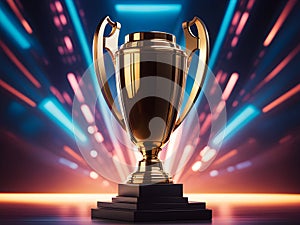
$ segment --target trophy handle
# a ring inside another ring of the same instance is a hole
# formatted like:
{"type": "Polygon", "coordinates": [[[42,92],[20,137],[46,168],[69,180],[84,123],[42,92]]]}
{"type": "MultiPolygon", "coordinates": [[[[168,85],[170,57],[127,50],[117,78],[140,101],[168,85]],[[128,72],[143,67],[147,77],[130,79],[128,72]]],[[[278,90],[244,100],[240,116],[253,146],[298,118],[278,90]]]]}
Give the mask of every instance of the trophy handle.
{"type": "Polygon", "coordinates": [[[95,32],[93,42],[93,58],[95,71],[101,88],[101,91],[107,104],[109,108],[112,112],[119,124],[125,129],[125,123],[121,113],[113,102],[114,102],[108,82],[105,69],[104,58],[103,50],[105,49],[109,52],[115,67],[115,58],[114,54],[118,49],[118,39],[121,26],[120,22],[113,22],[107,15],[98,25],[95,32]],[[107,25],[111,26],[112,29],[110,33],[107,37],[104,37],[104,32],[107,25]]]}
{"type": "Polygon", "coordinates": [[[191,91],[189,98],[184,108],[183,113],[179,117],[175,125],[175,129],[180,125],[187,115],[196,101],[201,89],[203,82],[205,79],[207,68],[207,64],[209,56],[209,39],[207,30],[204,24],[198,17],[194,17],[192,21],[182,23],[182,25],[184,32],[186,44],[186,49],[188,57],[188,61],[187,63],[188,69],[192,60],[193,55],[196,50],[200,50],[199,59],[196,73],[194,82],[191,91]],[[195,24],[198,33],[198,37],[195,36],[190,29],[195,24]]]}

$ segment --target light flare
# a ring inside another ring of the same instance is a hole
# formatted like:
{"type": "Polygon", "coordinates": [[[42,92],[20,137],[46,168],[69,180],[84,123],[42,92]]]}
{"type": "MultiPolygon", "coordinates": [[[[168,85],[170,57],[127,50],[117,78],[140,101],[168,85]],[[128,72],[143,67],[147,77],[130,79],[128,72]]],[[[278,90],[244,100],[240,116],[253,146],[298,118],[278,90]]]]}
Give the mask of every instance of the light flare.
{"type": "Polygon", "coordinates": [[[297,3],[297,0],[289,0],[278,18],[270,32],[265,40],[263,44],[266,47],[270,45],[270,44],[273,40],[276,35],[284,22],[296,3],[297,3]]]}
{"type": "Polygon", "coordinates": [[[9,92],[17,97],[21,100],[23,101],[32,107],[36,107],[36,103],[31,99],[20,92],[2,80],[0,78],[0,86],[7,90],[9,92]]]}

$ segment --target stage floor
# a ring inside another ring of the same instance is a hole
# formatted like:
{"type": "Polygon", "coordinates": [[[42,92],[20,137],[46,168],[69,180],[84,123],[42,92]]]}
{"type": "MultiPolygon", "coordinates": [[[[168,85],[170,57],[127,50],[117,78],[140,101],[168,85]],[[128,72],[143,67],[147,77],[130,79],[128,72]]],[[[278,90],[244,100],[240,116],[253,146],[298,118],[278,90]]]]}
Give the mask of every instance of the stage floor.
{"type": "MultiPolygon", "coordinates": [[[[67,225],[114,224],[127,224],[124,222],[101,220],[90,220],[90,208],[96,207],[96,201],[110,201],[114,195],[109,194],[0,194],[0,225],[33,225],[67,225]]],[[[293,225],[300,224],[300,195],[280,194],[186,194],[190,201],[206,201],[208,208],[213,209],[213,218],[212,222],[205,222],[200,224],[233,225],[246,225],[258,224],[263,225],[270,224],[274,225],[283,224],[289,224],[293,225]]],[[[173,224],[177,222],[169,222],[161,224],[173,224]]]]}

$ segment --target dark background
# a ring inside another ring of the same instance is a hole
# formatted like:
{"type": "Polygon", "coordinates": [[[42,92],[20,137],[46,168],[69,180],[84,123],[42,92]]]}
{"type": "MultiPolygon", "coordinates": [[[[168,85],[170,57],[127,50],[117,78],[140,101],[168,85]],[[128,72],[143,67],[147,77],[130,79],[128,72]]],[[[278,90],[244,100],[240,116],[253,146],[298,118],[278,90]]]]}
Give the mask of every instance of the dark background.
{"type": "MultiPolygon", "coordinates": [[[[93,33],[101,18],[108,15],[122,24],[119,44],[123,43],[124,35],[134,31],[147,30],[159,30],[175,34],[179,44],[184,44],[183,37],[180,27],[183,21],[191,20],[197,14],[206,24],[210,36],[211,50],[218,54],[211,68],[216,75],[220,71],[224,74],[219,83],[223,91],[233,71],[239,73],[239,79],[226,103],[227,118],[233,118],[235,113],[248,104],[254,105],[260,111],[259,115],[225,143],[212,165],[203,172],[193,172],[191,168],[203,146],[199,145],[194,155],[185,168],[179,181],[185,184],[185,192],[275,192],[300,193],[299,108],[299,36],[300,6],[299,1],[293,0],[240,1],[234,2],[217,0],[207,1],[111,1],[84,1],[72,0],[80,19],[87,45],[91,51],[93,33]],[[118,4],[178,4],[182,6],[179,11],[129,12],[120,12],[114,7],[118,4]],[[230,4],[235,6],[219,50],[214,49],[230,4]],[[292,89],[297,92],[268,112],[261,111],[264,107],[292,89]],[[249,15],[240,34],[236,35],[236,29],[241,20],[237,16],[237,25],[233,24],[234,15],[245,13],[249,15]],[[264,45],[265,40],[279,19],[282,23],[270,44],[264,45]],[[236,149],[235,154],[226,160],[216,163],[218,159],[236,149]],[[274,76],[270,81],[260,84],[273,71],[274,76]],[[237,36],[238,40],[237,46],[232,46],[232,41],[237,36]],[[244,168],[237,165],[247,161],[244,168]],[[219,172],[217,176],[212,176],[214,170],[219,172]],[[228,167],[235,168],[231,173],[228,167]]],[[[64,150],[64,146],[69,146],[79,157],[80,153],[73,138],[46,116],[39,106],[43,100],[52,97],[57,98],[57,91],[64,97],[68,95],[73,99],[74,93],[67,79],[67,74],[72,71],[79,79],[89,65],[89,61],[83,50],[79,36],[66,1],[52,0],[37,1],[29,0],[1,0],[0,53],[1,100],[0,117],[0,192],[116,192],[115,184],[100,177],[95,179],[90,176],[91,169],[77,157],[64,150]],[[31,99],[37,105],[31,106],[9,91],[3,82],[31,99]],[[73,169],[59,162],[60,157],[76,163],[81,169],[73,169]],[[31,44],[24,48],[19,43],[20,37],[15,34],[12,27],[16,30],[31,44]],[[42,86],[36,87],[25,75],[27,70],[42,86]],[[63,39],[67,36],[71,39],[73,50],[69,52],[63,39]],[[28,22],[32,32],[24,27],[24,19],[28,22]],[[10,23],[3,19],[3,12],[9,19],[10,23]]],[[[72,107],[65,99],[61,99],[60,103],[70,116],[72,107]]],[[[205,101],[197,108],[201,112],[209,113],[205,101]]],[[[98,128],[105,133],[105,125],[98,128]]],[[[203,139],[207,138],[207,134],[203,134],[203,139]]]]}

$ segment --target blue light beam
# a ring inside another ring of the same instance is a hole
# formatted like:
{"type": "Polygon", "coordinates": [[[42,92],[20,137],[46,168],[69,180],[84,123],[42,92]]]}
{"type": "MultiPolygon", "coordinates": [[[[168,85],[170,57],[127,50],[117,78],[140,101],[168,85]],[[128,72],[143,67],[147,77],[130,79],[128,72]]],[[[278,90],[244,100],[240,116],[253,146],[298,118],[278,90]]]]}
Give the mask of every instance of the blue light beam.
{"type": "Polygon", "coordinates": [[[86,62],[88,66],[93,63],[92,62],[91,51],[88,44],[83,28],[81,21],[74,3],[73,0],[65,0],[65,3],[69,12],[69,14],[70,16],[76,32],[75,32],[78,36],[79,41],[81,45],[83,53],[85,57],[86,62]]]}
{"type": "Polygon", "coordinates": [[[72,169],[75,170],[78,168],[78,164],[75,163],[67,159],[63,158],[59,158],[59,163],[63,164],[63,165],[67,166],[72,169]]]}
{"type": "Polygon", "coordinates": [[[117,12],[136,13],[148,13],[167,12],[171,12],[178,13],[180,12],[182,7],[181,4],[117,4],[116,3],[115,8],[117,12]]]}
{"type": "Polygon", "coordinates": [[[78,126],[72,122],[71,116],[68,115],[68,114],[60,104],[60,103],[53,99],[47,98],[41,102],[38,107],[43,112],[54,122],[66,131],[71,137],[75,137],[72,135],[75,135],[79,140],[83,142],[87,141],[87,138],[78,126]]]}
{"type": "Polygon", "coordinates": [[[247,106],[233,116],[233,118],[229,121],[227,126],[214,137],[212,143],[215,145],[219,145],[222,141],[231,137],[244,127],[251,121],[260,114],[260,112],[255,106],[251,105],[247,105],[247,106]]]}
{"type": "Polygon", "coordinates": [[[230,0],[222,22],[220,28],[220,29],[218,34],[210,57],[209,64],[208,64],[211,70],[212,70],[216,62],[217,57],[221,48],[223,41],[225,37],[232,18],[234,13],[237,2],[237,0],[230,0]]]}
{"type": "Polygon", "coordinates": [[[19,46],[20,48],[25,49],[29,49],[31,46],[30,42],[28,40],[24,34],[22,34],[21,29],[17,27],[16,26],[13,22],[12,18],[9,17],[3,9],[3,8],[0,4],[0,21],[1,21],[0,25],[1,27],[4,31],[4,33],[7,33],[10,37],[10,39],[14,40],[19,46]]]}

